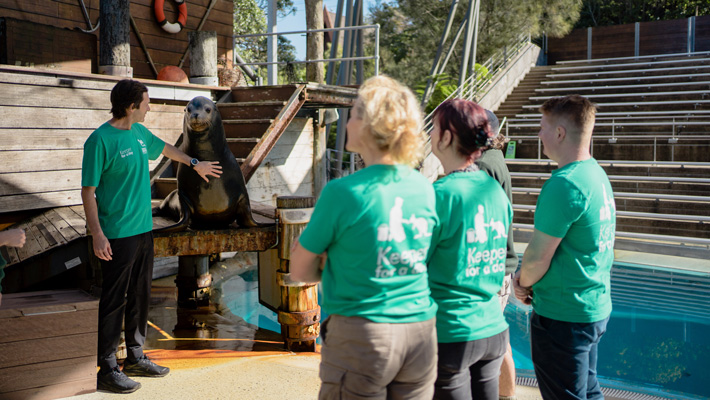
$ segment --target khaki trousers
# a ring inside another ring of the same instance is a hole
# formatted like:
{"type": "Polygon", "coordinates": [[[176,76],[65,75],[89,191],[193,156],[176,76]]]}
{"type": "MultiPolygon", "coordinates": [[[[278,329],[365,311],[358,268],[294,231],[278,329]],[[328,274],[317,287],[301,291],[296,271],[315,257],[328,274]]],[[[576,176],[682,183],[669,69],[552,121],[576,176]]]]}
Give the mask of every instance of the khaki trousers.
{"type": "Polygon", "coordinates": [[[323,400],[342,399],[431,399],[433,395],[437,361],[437,341],[434,317],[427,321],[412,323],[376,323],[364,318],[332,315],[324,321],[321,330],[323,342],[320,376],[322,382],[319,399],[323,400]]]}

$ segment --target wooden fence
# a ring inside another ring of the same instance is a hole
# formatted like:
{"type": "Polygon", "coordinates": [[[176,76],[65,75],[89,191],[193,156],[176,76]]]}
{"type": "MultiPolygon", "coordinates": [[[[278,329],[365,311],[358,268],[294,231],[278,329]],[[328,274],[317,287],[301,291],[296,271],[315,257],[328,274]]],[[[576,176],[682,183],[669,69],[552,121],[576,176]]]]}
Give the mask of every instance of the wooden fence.
{"type": "Polygon", "coordinates": [[[710,16],[701,16],[688,19],[644,22],[633,24],[577,29],[562,38],[549,38],[547,44],[547,61],[550,65],[560,61],[642,56],[661,54],[668,54],[702,52],[710,51],[710,16]]]}

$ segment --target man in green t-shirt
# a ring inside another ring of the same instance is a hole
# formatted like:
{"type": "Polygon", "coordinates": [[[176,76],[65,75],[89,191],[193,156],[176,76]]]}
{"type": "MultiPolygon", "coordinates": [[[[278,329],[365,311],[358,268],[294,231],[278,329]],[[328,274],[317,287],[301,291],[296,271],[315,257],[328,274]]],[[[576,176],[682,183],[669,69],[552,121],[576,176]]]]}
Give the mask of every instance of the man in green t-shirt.
{"type": "Polygon", "coordinates": [[[111,91],[112,118],[93,132],[85,143],[82,168],[82,199],[95,254],[100,260],[102,275],[102,289],[99,308],[98,357],[98,389],[121,393],[132,393],[141,385],[126,376],[165,376],[170,369],[154,364],[144,355],[142,349],[146,336],[154,254],[152,228],[151,194],[148,159],[155,159],[162,154],[171,159],[192,166],[203,179],[208,180],[208,176],[219,177],[221,169],[217,162],[200,162],[155,136],[141,124],[150,108],[147,87],[138,81],[126,79],[117,83],[111,91]],[[127,358],[122,372],[118,366],[115,355],[119,343],[124,317],[127,358]]]}
{"type": "Polygon", "coordinates": [[[518,299],[533,306],[534,311],[531,318],[531,340],[532,358],[541,393],[544,399],[604,399],[596,375],[598,345],[606,327],[611,311],[610,272],[614,257],[615,219],[616,210],[611,185],[606,174],[589,152],[596,111],[595,105],[581,95],[549,99],[540,109],[543,114],[539,136],[547,156],[558,163],[558,169],[552,172],[550,179],[544,184],[537,201],[534,233],[524,254],[521,268],[514,278],[515,294],[518,299]]]}

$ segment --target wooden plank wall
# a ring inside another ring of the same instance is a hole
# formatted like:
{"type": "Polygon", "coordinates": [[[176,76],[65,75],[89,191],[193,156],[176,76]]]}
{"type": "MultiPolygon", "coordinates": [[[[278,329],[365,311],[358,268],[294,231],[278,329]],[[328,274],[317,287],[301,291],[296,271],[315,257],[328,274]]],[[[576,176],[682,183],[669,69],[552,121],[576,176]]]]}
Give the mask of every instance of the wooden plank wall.
{"type": "Polygon", "coordinates": [[[587,29],[577,29],[572,31],[566,36],[562,38],[554,38],[550,37],[548,40],[548,64],[552,65],[559,61],[570,60],[579,60],[587,58],[587,29]]]}
{"type": "Polygon", "coordinates": [[[97,58],[87,57],[86,54],[97,54],[97,41],[94,35],[78,31],[59,28],[49,25],[43,25],[11,18],[3,17],[0,21],[0,63],[29,67],[36,66],[67,71],[92,73],[97,71],[97,58]],[[33,35],[27,35],[31,30],[33,35]]]}
{"type": "MultiPolygon", "coordinates": [[[[196,29],[207,10],[210,0],[186,0],[188,15],[186,27],[177,34],[169,34],[158,25],[153,15],[153,0],[131,0],[131,14],[158,70],[165,66],[172,65],[177,66],[188,45],[188,32],[196,29]]],[[[8,17],[61,28],[75,28],[88,29],[80,7],[78,0],[0,0],[0,17],[8,17]]],[[[203,28],[206,31],[216,31],[218,36],[218,55],[224,57],[230,66],[232,61],[233,4],[232,0],[219,0],[211,11],[203,28]]],[[[148,64],[146,55],[139,45],[133,30],[131,36],[131,63],[134,70],[134,77],[151,79],[155,78],[148,64]]],[[[93,26],[98,22],[100,0],[83,0],[93,26]]],[[[174,23],[177,19],[177,8],[173,1],[166,1],[164,9],[167,19],[174,23]]],[[[25,32],[36,43],[41,42],[41,37],[35,35],[35,31],[25,32]]],[[[187,59],[183,67],[189,76],[189,59],[187,59]]],[[[98,60],[98,53],[86,57],[98,60]]],[[[98,30],[93,34],[98,38],[98,30]]]]}
{"type": "Polygon", "coordinates": [[[680,20],[657,21],[640,23],[640,33],[639,56],[661,54],[670,54],[687,52],[688,19],[678,19],[680,20]]]}
{"type": "MultiPolygon", "coordinates": [[[[645,22],[640,23],[639,56],[649,55],[683,53],[687,51],[687,39],[688,19],[645,22]]],[[[635,23],[613,26],[592,28],[592,58],[634,57],[635,23]]],[[[548,64],[552,65],[559,61],[582,60],[587,58],[587,28],[574,30],[562,38],[548,38],[548,64]]],[[[696,17],[696,29],[695,52],[710,51],[710,16],[696,17]]]]}
{"type": "Polygon", "coordinates": [[[592,58],[630,57],[634,56],[635,26],[631,24],[614,26],[598,27],[593,29],[592,40],[592,58]]]}
{"type": "Polygon", "coordinates": [[[695,50],[699,52],[710,51],[710,16],[700,16],[696,18],[696,28],[695,50]]]}
{"type": "MultiPolygon", "coordinates": [[[[76,205],[80,204],[81,168],[84,142],[94,129],[110,119],[110,92],[116,81],[109,79],[74,78],[29,69],[24,74],[16,69],[10,72],[0,70],[0,165],[0,221],[3,214],[23,210],[76,205]]],[[[144,124],[156,135],[167,142],[174,143],[182,132],[182,125],[184,104],[170,104],[153,100],[144,124]]],[[[152,169],[158,162],[151,162],[152,169]]]]}

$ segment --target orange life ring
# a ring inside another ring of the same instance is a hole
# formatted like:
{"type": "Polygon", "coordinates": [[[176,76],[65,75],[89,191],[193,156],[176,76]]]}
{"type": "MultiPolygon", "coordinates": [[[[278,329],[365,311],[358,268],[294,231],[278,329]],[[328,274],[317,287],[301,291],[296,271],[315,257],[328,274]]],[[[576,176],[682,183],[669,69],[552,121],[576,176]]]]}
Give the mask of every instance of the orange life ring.
{"type": "Polygon", "coordinates": [[[186,25],[187,17],[187,9],[185,0],[174,0],[178,5],[179,16],[177,22],[175,23],[168,22],[165,16],[164,9],[164,0],[155,0],[154,5],[154,11],[155,17],[159,25],[168,33],[178,33],[186,25]]]}

